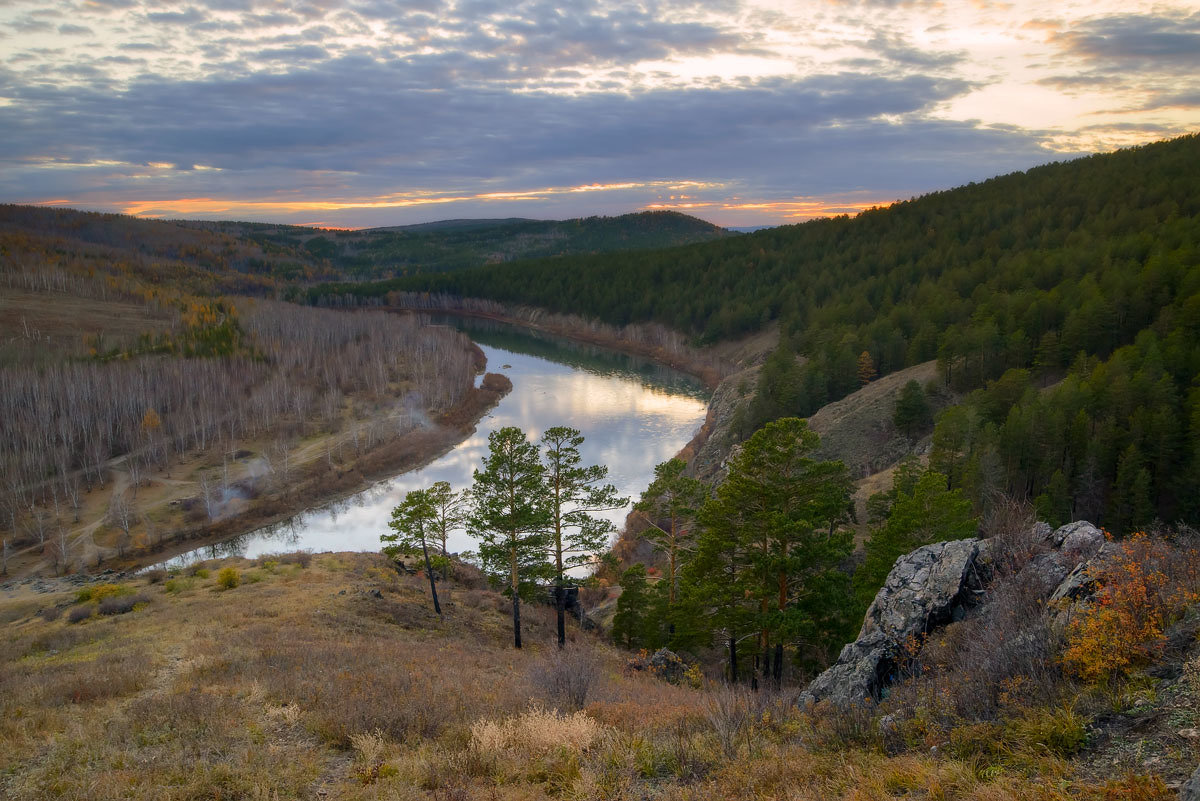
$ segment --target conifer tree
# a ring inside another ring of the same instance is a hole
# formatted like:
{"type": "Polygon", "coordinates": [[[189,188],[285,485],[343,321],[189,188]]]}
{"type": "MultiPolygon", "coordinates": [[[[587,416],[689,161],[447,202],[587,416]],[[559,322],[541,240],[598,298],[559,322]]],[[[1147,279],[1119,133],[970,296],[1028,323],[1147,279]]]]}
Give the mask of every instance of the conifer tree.
{"type": "Polygon", "coordinates": [[[893,421],[896,426],[909,440],[914,439],[916,434],[929,425],[932,421],[929,405],[924,391],[918,382],[910,379],[903,387],[897,397],[893,421]]]}
{"type": "Polygon", "coordinates": [[[549,428],[542,436],[544,447],[544,477],[549,516],[550,549],[554,564],[558,647],[565,647],[565,616],[564,579],[566,571],[595,562],[598,553],[604,549],[615,528],[610,521],[596,517],[596,513],[622,508],[629,500],[618,495],[615,486],[604,482],[609,468],[600,465],[582,466],[579,448],[585,439],[577,429],[563,426],[549,428]]]}
{"type": "Polygon", "coordinates": [[[448,540],[450,532],[461,528],[465,520],[465,510],[466,492],[458,493],[453,491],[449,483],[445,481],[437,481],[427,491],[427,497],[434,513],[432,522],[433,534],[438,543],[447,571],[449,571],[451,563],[449,559],[448,540]]]}
{"type": "Polygon", "coordinates": [[[622,591],[617,601],[616,612],[613,619],[611,633],[612,641],[629,649],[641,644],[648,601],[648,585],[645,564],[638,563],[625,570],[622,574],[619,583],[622,591]]]}
{"type": "Polygon", "coordinates": [[[864,386],[872,381],[876,377],[877,371],[873,360],[869,351],[864,350],[858,357],[856,367],[858,380],[860,385],[864,386]]]}
{"type": "Polygon", "coordinates": [[[537,446],[529,442],[518,427],[505,427],[489,434],[489,453],[484,459],[483,470],[475,470],[468,517],[469,528],[480,541],[479,553],[485,572],[495,580],[503,582],[512,602],[514,646],[521,649],[520,599],[523,593],[527,595],[536,587],[536,579],[549,577],[547,557],[549,515],[544,496],[544,469],[540,462],[537,446]]]}
{"type": "Polygon", "coordinates": [[[866,558],[854,574],[854,587],[861,607],[866,608],[883,585],[897,558],[925,544],[974,536],[978,524],[972,513],[970,503],[959,490],[947,490],[945,476],[931,469],[921,473],[911,489],[898,487],[885,524],[873,531],[865,546],[866,558]]]}
{"type": "Polygon", "coordinates": [[[694,532],[692,528],[697,510],[704,499],[705,489],[701,482],[685,474],[686,464],[682,459],[674,458],[655,467],[655,478],[634,508],[649,515],[652,526],[644,536],[667,557],[666,582],[669,614],[673,614],[677,595],[679,573],[686,555],[693,550],[694,532]],[[655,520],[664,520],[668,523],[665,529],[659,526],[655,520]]]}
{"type": "Polygon", "coordinates": [[[438,615],[442,614],[428,548],[428,541],[434,531],[435,512],[428,490],[417,490],[409,491],[403,501],[393,509],[391,519],[388,524],[394,533],[382,535],[381,540],[389,544],[384,546],[383,552],[393,559],[405,553],[411,553],[419,547],[423,556],[434,608],[438,615]]]}
{"type": "Polygon", "coordinates": [[[815,461],[807,456],[820,444],[817,436],[801,418],[782,418],[763,427],[746,442],[741,451],[730,460],[729,474],[702,512],[706,535],[726,544],[742,555],[742,564],[719,566],[717,571],[736,572],[745,597],[755,603],[754,624],[759,633],[758,653],[762,657],[761,674],[781,681],[784,641],[812,645],[824,635],[815,619],[826,616],[820,599],[832,600],[827,591],[836,583],[827,575],[851,552],[851,533],[838,527],[848,514],[852,482],[844,463],[815,461]],[[770,662],[772,639],[774,643],[772,667],[770,662]]]}

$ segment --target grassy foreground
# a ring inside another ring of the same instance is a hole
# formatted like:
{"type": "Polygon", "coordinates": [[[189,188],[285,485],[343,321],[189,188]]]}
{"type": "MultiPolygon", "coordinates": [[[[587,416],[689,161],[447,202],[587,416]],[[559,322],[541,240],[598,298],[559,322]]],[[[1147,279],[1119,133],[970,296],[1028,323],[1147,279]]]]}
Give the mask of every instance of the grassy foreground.
{"type": "Polygon", "coordinates": [[[160,574],[55,595],[0,601],[0,796],[17,799],[474,799],[576,798],[749,799],[1100,799],[1173,797],[1159,780],[1133,775],[1096,779],[1056,751],[1054,736],[1064,727],[1050,723],[1005,729],[1005,739],[950,737],[955,747],[890,748],[871,717],[804,714],[789,703],[790,695],[742,694],[710,686],[677,685],[626,668],[627,656],[581,632],[561,658],[554,649],[552,609],[526,605],[526,650],[511,650],[507,601],[472,576],[446,587],[447,615],[441,621],[430,610],[422,577],[397,575],[379,556],[364,554],[295,555],[213,563],[173,577],[160,574]]]}

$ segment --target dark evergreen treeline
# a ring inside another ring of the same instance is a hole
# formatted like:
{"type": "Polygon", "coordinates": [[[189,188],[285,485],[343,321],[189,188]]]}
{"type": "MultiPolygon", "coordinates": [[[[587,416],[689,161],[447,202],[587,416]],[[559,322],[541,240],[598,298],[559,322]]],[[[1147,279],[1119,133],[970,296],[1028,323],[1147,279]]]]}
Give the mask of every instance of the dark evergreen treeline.
{"type": "Polygon", "coordinates": [[[368,279],[455,270],[499,262],[577,254],[605,253],[623,249],[658,248],[713,240],[730,235],[726,230],[696,218],[674,212],[658,211],[627,214],[613,217],[597,216],[565,220],[498,219],[494,220],[455,220],[409,226],[343,231],[314,229],[309,227],[247,223],[184,223],[190,226],[213,229],[257,243],[265,252],[299,252],[349,278],[368,279]]]}

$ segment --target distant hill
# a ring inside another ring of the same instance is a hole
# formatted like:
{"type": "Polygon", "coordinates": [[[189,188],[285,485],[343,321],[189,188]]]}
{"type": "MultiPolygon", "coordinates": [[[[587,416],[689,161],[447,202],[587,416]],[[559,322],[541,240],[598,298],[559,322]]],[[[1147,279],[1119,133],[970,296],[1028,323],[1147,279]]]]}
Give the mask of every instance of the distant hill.
{"type": "Polygon", "coordinates": [[[726,230],[696,218],[670,211],[653,211],[606,217],[599,216],[567,220],[495,219],[456,219],[413,225],[342,231],[293,226],[235,222],[181,222],[184,226],[211,230],[251,240],[263,247],[303,251],[346,278],[369,279],[449,271],[516,260],[605,253],[619,250],[657,248],[709,241],[732,235],[726,230]]]}

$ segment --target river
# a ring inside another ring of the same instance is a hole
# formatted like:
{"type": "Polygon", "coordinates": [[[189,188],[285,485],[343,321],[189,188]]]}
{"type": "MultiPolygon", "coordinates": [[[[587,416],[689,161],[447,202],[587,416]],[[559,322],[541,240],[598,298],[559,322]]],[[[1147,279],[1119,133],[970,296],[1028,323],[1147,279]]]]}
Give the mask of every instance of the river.
{"type": "MultiPolygon", "coordinates": [[[[254,557],[288,551],[377,551],[392,510],[410,489],[427,487],[436,481],[448,481],[455,490],[467,488],[487,452],[487,434],[504,426],[518,426],[535,441],[550,426],[567,425],[579,429],[586,439],[581,449],[584,463],[608,465],[609,479],[623,495],[635,498],[652,482],[654,466],[672,457],[692,438],[704,420],[709,392],[697,379],[648,360],[491,321],[443,318],[437,322],[452,324],[467,332],[488,357],[487,371],[503,373],[513,382],[513,390],[477,424],[476,431],[452,450],[422,468],[393,477],[345,499],[305,511],[285,521],[185,553],[164,563],[170,567],[205,559],[232,556],[254,557]]],[[[450,551],[474,550],[476,542],[460,530],[450,538],[450,551]]],[[[606,514],[619,528],[629,508],[606,514]]]]}

